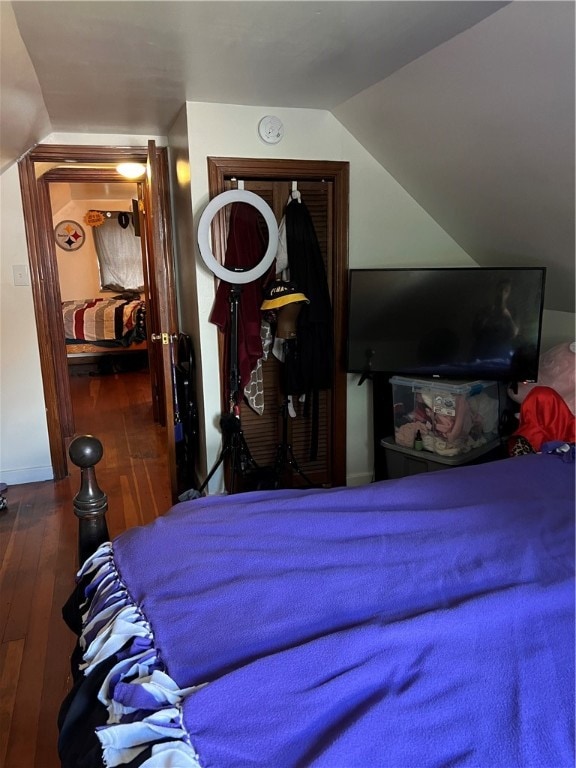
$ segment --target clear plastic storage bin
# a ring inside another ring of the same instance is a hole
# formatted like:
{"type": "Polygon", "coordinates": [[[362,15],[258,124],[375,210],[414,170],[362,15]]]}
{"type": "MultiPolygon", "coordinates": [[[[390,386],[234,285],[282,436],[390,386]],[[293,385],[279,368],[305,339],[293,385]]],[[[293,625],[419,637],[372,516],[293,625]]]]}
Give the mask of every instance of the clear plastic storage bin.
{"type": "Polygon", "coordinates": [[[454,381],[435,379],[417,379],[395,376],[390,379],[393,389],[394,437],[397,445],[412,449],[417,448],[447,457],[458,456],[480,448],[498,438],[499,406],[497,382],[488,381],[454,381]]]}

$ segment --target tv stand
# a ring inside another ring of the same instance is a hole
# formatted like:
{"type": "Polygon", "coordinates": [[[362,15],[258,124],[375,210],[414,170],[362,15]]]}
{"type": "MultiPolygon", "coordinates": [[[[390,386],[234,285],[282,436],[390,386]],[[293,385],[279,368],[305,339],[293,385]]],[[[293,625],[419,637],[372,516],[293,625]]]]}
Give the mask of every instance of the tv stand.
{"type": "Polygon", "coordinates": [[[359,381],[358,382],[358,386],[360,386],[367,380],[371,380],[373,376],[372,369],[372,359],[375,353],[374,349],[370,349],[366,351],[366,362],[359,381]]]}

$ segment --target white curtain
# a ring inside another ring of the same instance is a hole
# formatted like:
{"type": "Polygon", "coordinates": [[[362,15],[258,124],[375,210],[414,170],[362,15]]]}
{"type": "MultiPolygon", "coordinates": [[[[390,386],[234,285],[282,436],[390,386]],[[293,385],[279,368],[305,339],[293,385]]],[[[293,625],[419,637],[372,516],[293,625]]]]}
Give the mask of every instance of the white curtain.
{"type": "Polygon", "coordinates": [[[118,218],[119,211],[103,212],[105,219],[104,223],[93,229],[94,239],[98,257],[100,277],[101,290],[143,290],[144,284],[140,238],[135,236],[131,213],[126,212],[129,219],[129,225],[124,229],[120,224],[118,218]]]}

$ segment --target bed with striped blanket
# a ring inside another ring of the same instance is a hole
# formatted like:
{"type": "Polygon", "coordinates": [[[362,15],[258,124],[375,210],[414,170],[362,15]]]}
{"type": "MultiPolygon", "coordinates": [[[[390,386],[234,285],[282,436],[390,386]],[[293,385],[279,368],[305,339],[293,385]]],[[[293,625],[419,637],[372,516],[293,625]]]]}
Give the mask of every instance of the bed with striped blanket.
{"type": "Polygon", "coordinates": [[[62,309],[65,335],[68,351],[77,352],[80,346],[87,343],[102,347],[111,348],[118,347],[125,348],[135,344],[141,345],[146,339],[145,316],[145,303],[140,299],[94,298],[80,300],[66,301],[62,303],[62,309]]]}

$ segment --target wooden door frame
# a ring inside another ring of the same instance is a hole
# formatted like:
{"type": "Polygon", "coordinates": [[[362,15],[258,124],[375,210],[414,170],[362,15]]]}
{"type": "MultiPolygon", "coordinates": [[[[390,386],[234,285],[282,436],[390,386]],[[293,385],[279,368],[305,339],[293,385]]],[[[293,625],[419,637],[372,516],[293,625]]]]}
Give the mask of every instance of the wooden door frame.
{"type": "MultiPolygon", "coordinates": [[[[332,395],[334,403],[338,404],[337,417],[332,425],[333,440],[330,447],[333,485],[346,485],[346,433],[347,376],[345,361],[345,342],[347,330],[347,284],[348,262],[349,202],[349,163],[345,161],[324,161],[289,159],[264,159],[221,157],[208,157],[209,198],[226,191],[226,182],[234,178],[239,180],[248,179],[294,181],[329,181],[333,183],[334,204],[332,228],[335,265],[332,285],[333,289],[332,300],[334,320],[334,365],[332,395]]],[[[226,249],[226,233],[223,225],[213,232],[215,252],[224,253],[226,249]]]]}
{"type": "Polygon", "coordinates": [[[56,145],[38,145],[18,162],[22,197],[24,221],[28,248],[32,289],[46,411],[50,454],[55,481],[68,476],[67,443],[73,432],[73,417],[65,345],[56,252],[53,235],[52,216],[48,185],[51,181],[86,182],[127,182],[115,169],[116,164],[122,162],[137,162],[146,165],[148,147],[84,146],[56,145]],[[48,164],[45,169],[36,164],[48,164]]]}
{"type": "Polygon", "coordinates": [[[169,459],[169,469],[173,503],[177,501],[179,491],[174,428],[173,371],[174,345],[178,335],[178,321],[176,305],[176,288],[174,277],[172,230],[170,216],[170,198],[168,182],[169,176],[166,151],[158,151],[154,141],[148,141],[147,181],[144,187],[144,214],[148,257],[150,302],[154,310],[154,326],[163,338],[161,344],[150,345],[159,363],[153,367],[158,378],[154,385],[158,388],[161,426],[166,426],[166,446],[169,459]]]}

